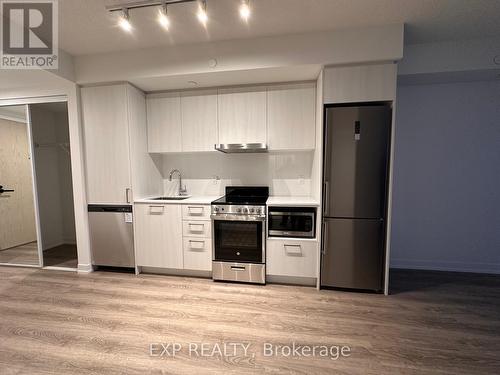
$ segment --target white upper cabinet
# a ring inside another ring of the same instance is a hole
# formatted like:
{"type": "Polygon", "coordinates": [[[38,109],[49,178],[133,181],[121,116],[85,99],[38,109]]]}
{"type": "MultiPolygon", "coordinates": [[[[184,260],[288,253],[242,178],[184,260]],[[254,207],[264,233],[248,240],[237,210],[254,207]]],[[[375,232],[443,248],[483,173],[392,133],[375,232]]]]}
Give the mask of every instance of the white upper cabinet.
{"type": "Polygon", "coordinates": [[[306,150],[315,148],[315,100],[316,88],[315,83],[300,83],[296,84],[282,84],[268,87],[267,103],[268,117],[268,144],[270,150],[306,150]]]}
{"type": "Polygon", "coordinates": [[[266,87],[260,87],[226,88],[218,90],[219,143],[267,143],[267,123],[266,119],[267,115],[267,96],[266,87]]]}
{"type": "Polygon", "coordinates": [[[210,151],[214,151],[214,146],[217,142],[217,89],[211,89],[209,90],[203,90],[181,93],[182,145],[182,152],[210,151]]]}
{"type": "Polygon", "coordinates": [[[85,87],[81,89],[82,115],[85,149],[87,186],[87,194],[88,202],[94,204],[123,204],[131,201],[131,185],[130,162],[127,92],[127,85],[85,87]]]}
{"type": "Polygon", "coordinates": [[[181,100],[180,93],[175,93],[155,94],[147,97],[147,117],[148,139],[148,151],[152,153],[171,152],[182,152],[181,127],[181,100]]]}

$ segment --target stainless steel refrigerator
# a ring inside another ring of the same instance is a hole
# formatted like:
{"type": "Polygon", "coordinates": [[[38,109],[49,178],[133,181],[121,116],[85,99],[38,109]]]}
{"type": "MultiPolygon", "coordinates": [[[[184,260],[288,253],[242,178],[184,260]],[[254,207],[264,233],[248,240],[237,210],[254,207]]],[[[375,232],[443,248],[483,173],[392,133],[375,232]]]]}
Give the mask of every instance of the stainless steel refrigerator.
{"type": "Polygon", "coordinates": [[[387,200],[387,187],[392,110],[390,104],[367,104],[361,105],[326,106],[323,207],[323,244],[321,266],[321,287],[330,287],[382,291],[383,287],[387,200]]]}

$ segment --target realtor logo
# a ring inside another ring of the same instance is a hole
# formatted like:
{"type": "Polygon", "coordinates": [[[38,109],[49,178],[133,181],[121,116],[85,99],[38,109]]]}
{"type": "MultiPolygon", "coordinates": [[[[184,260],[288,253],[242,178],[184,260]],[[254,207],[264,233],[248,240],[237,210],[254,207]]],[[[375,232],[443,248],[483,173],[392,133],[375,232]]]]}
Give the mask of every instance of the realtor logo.
{"type": "Polygon", "coordinates": [[[5,69],[58,69],[58,33],[57,0],[0,0],[2,17],[1,34],[1,43],[0,68],[5,69]]]}

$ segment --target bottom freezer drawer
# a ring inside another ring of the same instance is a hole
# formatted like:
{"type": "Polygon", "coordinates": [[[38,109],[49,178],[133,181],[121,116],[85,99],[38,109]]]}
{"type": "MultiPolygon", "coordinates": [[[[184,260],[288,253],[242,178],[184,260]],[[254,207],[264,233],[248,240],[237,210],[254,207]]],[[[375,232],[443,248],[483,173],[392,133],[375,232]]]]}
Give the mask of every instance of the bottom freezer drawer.
{"type": "Polygon", "coordinates": [[[321,270],[321,286],[331,287],[361,289],[380,291],[382,289],[384,250],[384,221],[377,219],[324,219],[325,225],[323,251],[321,270]]]}
{"type": "Polygon", "coordinates": [[[236,263],[214,261],[212,264],[212,269],[213,279],[216,280],[232,281],[254,283],[265,284],[265,264],[236,263]]]}

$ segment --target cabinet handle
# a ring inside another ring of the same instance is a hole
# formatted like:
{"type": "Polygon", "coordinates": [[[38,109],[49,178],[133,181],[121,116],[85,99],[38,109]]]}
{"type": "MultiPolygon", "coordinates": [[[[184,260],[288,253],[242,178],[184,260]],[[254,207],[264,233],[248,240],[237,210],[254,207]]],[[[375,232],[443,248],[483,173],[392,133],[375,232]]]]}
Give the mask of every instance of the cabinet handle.
{"type": "Polygon", "coordinates": [[[200,207],[188,206],[188,211],[190,215],[202,215],[203,213],[203,207],[200,207]],[[197,211],[192,211],[194,210],[199,210],[197,211]]]}
{"type": "Polygon", "coordinates": [[[203,232],[204,228],[204,224],[197,224],[189,223],[189,227],[191,232],[203,232]]]}
{"type": "Polygon", "coordinates": [[[149,206],[150,210],[150,214],[163,214],[164,210],[164,206],[160,205],[151,205],[149,206]]]}
{"type": "Polygon", "coordinates": [[[191,249],[198,250],[203,250],[205,245],[205,241],[201,240],[189,240],[190,246],[191,249]],[[193,244],[198,244],[197,246],[193,246],[193,244]]]}
{"type": "Polygon", "coordinates": [[[301,245],[295,244],[284,244],[285,252],[290,255],[302,255],[302,249],[301,245]],[[290,251],[290,248],[297,249],[299,250],[292,251],[290,251]]]}
{"type": "Polygon", "coordinates": [[[130,194],[131,190],[130,188],[126,188],[126,201],[127,203],[131,203],[130,198],[130,194]]]}

